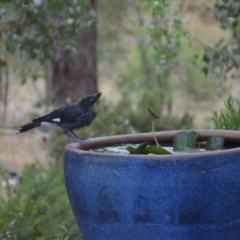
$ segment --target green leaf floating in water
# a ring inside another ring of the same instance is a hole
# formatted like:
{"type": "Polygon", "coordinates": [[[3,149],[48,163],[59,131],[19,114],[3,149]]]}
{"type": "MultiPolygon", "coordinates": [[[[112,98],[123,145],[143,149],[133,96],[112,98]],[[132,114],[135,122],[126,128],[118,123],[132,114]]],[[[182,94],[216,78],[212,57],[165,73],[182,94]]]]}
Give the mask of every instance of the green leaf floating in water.
{"type": "Polygon", "coordinates": [[[193,131],[181,131],[174,136],[173,141],[173,150],[176,151],[187,151],[195,149],[197,137],[198,136],[197,132],[193,131]]]}
{"type": "Polygon", "coordinates": [[[144,154],[144,151],[147,146],[149,143],[147,142],[143,142],[145,143],[140,144],[135,150],[134,154],[144,154]]]}
{"type": "Polygon", "coordinates": [[[145,153],[144,152],[145,149],[149,143],[147,142],[145,142],[139,145],[139,146],[135,148],[130,146],[126,148],[128,149],[126,150],[128,150],[130,154],[147,154],[145,153]]]}
{"type": "Polygon", "coordinates": [[[146,153],[147,152],[146,154],[154,154],[161,155],[168,154],[172,154],[171,152],[159,146],[147,146],[145,149],[146,153]]]}
{"type": "Polygon", "coordinates": [[[223,149],[224,143],[224,139],[222,137],[218,136],[213,136],[209,138],[206,145],[205,149],[208,150],[219,150],[223,149]]]}
{"type": "Polygon", "coordinates": [[[135,154],[135,148],[130,146],[128,146],[127,149],[130,154],[135,154]]]}
{"type": "Polygon", "coordinates": [[[136,148],[132,147],[131,146],[127,147],[127,151],[128,150],[130,154],[154,154],[161,155],[168,154],[172,154],[172,153],[165,149],[159,146],[153,146],[149,145],[149,143],[148,142],[144,142],[144,143],[140,145],[136,148]]]}

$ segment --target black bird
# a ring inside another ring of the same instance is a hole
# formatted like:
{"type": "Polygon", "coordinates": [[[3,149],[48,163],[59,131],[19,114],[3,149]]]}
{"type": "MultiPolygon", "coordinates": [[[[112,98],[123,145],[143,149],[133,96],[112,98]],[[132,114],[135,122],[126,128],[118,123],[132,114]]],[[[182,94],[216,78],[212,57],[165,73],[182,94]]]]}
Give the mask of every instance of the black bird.
{"type": "Polygon", "coordinates": [[[83,143],[82,139],[77,136],[73,131],[73,130],[85,127],[90,125],[98,114],[94,108],[94,104],[101,95],[100,91],[99,93],[95,93],[86,97],[85,97],[78,102],[73,103],[64,107],[61,107],[46,115],[36,119],[33,119],[31,123],[22,126],[18,129],[18,133],[22,133],[30,130],[36,127],[41,126],[57,126],[63,129],[63,132],[72,139],[81,143],[83,143]]]}

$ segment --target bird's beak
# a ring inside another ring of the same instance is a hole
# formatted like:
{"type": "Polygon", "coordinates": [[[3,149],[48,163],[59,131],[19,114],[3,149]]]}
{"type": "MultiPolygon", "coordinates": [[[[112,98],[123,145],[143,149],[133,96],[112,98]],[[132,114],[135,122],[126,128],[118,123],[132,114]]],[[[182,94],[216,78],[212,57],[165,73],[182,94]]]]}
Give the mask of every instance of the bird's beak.
{"type": "Polygon", "coordinates": [[[93,105],[97,100],[102,94],[101,92],[100,92],[96,93],[95,93],[91,95],[91,99],[90,101],[93,105]]]}

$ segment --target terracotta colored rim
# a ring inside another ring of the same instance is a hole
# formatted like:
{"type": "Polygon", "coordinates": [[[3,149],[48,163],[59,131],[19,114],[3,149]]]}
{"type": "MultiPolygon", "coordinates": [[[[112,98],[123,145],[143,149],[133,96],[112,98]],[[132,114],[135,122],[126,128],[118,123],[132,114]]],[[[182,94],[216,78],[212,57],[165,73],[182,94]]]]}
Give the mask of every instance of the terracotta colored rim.
{"type": "MultiPolygon", "coordinates": [[[[137,134],[131,134],[121,135],[102,137],[92,138],[88,139],[84,145],[77,143],[70,143],[64,148],[68,151],[72,151],[82,155],[97,155],[106,156],[125,157],[129,157],[129,154],[121,154],[105,153],[86,151],[93,147],[109,146],[115,144],[136,143],[140,143],[148,141],[150,142],[154,142],[153,135],[152,133],[139,133],[137,134]]],[[[216,155],[226,153],[230,154],[231,153],[235,153],[240,152],[240,131],[226,130],[191,130],[198,132],[198,141],[204,141],[211,136],[220,136],[224,138],[226,143],[239,143],[239,147],[237,147],[230,149],[222,150],[200,153],[191,153],[176,155],[145,155],[150,159],[171,159],[191,157],[197,157],[207,155],[216,155]]],[[[185,131],[192,131],[190,130],[173,130],[171,131],[166,131],[156,132],[156,136],[159,142],[171,142],[173,138],[178,132],[185,131]]],[[[144,155],[131,155],[131,156],[136,157],[142,156],[144,155]]]]}

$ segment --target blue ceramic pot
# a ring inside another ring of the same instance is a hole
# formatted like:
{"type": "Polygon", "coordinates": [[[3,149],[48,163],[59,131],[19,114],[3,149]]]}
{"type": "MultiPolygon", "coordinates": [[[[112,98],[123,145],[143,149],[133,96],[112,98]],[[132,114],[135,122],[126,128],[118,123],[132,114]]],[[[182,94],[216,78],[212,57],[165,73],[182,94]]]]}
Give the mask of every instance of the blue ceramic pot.
{"type": "MultiPolygon", "coordinates": [[[[65,182],[72,209],[83,239],[88,240],[198,240],[240,240],[240,148],[235,146],[240,145],[240,133],[233,131],[222,131],[198,130],[201,141],[212,135],[224,136],[227,145],[236,147],[229,150],[214,151],[206,153],[199,153],[179,155],[164,155],[160,156],[152,155],[132,155],[99,153],[86,151],[90,148],[105,145],[131,143],[140,143],[144,141],[153,141],[152,133],[147,134],[125,135],[91,139],[82,147],[75,143],[70,144],[66,146],[64,156],[64,166],[65,182]]],[[[171,142],[173,137],[178,131],[157,132],[157,137],[160,142],[171,142]]]]}

